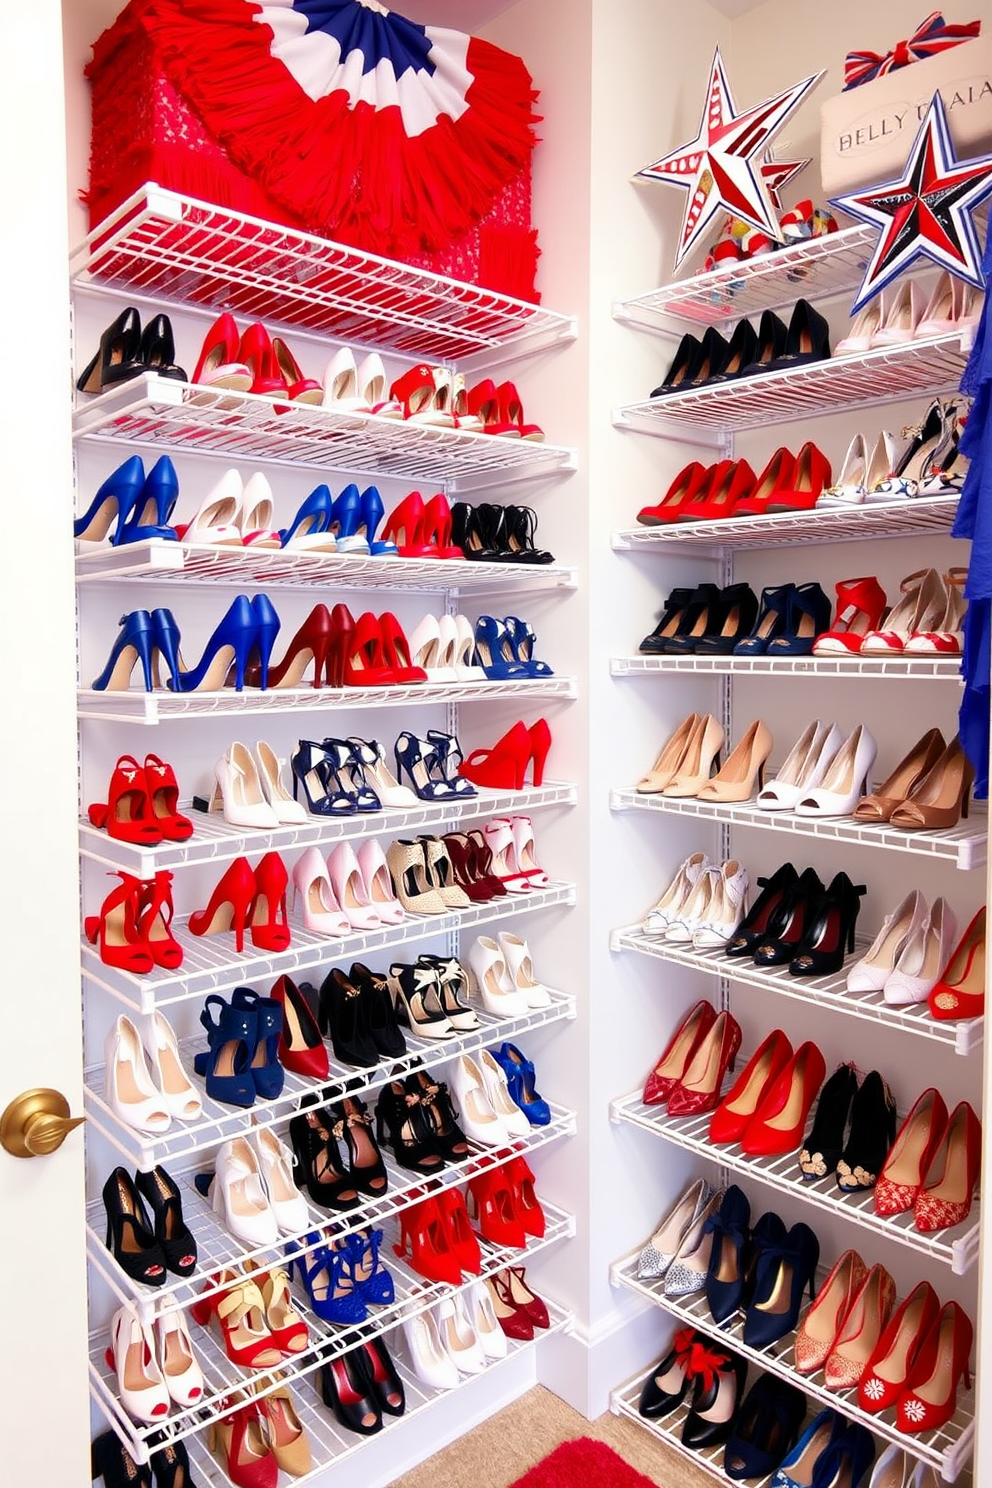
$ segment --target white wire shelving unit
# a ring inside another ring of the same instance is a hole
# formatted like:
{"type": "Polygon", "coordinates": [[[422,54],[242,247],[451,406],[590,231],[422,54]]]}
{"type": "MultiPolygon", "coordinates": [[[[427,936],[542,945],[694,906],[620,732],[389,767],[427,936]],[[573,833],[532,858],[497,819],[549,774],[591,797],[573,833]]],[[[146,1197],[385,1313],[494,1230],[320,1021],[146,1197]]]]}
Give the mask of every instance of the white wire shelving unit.
{"type": "Polygon", "coordinates": [[[710,1114],[671,1118],[662,1108],[645,1104],[639,1090],[611,1103],[611,1118],[639,1128],[743,1176],[777,1188],[820,1208],[949,1266],[954,1275],[964,1275],[977,1260],[980,1236],[977,1200],[965,1222],[951,1229],[927,1233],[916,1230],[912,1211],[888,1219],[875,1214],[873,1191],[845,1194],[836,1186],[833,1173],[807,1183],[798,1166],[798,1148],[779,1156],[749,1157],[738,1144],[714,1146],[709,1137],[710,1114]]]}
{"type": "Polygon", "coordinates": [[[777,812],[758,807],[754,801],[737,804],[720,804],[688,798],[666,797],[660,794],[644,795],[630,788],[611,792],[611,806],[616,811],[632,810],[689,815],[737,826],[746,826],[854,844],[860,844],[952,862],[958,869],[969,870],[983,867],[987,859],[987,816],[980,806],[972,805],[970,818],[953,828],[933,831],[901,831],[886,825],[862,824],[851,818],[809,818],[790,812],[777,812]]]}
{"type": "Polygon", "coordinates": [[[86,857],[143,878],[152,878],[156,871],[209,863],[224,864],[238,857],[274,851],[281,853],[312,846],[326,847],[345,840],[355,842],[380,834],[392,839],[435,829],[455,830],[489,817],[525,814],[552,807],[574,805],[578,789],[572,784],[552,782],[511,791],[477,787],[478,795],[445,802],[419,801],[414,807],[396,807],[333,818],[312,816],[303,824],[266,831],[233,826],[220,813],[195,810],[187,800],[177,808],[194,823],[194,834],[185,842],[164,842],[148,848],[115,839],[83,818],[80,823],[80,852],[86,857]]]}
{"type": "Polygon", "coordinates": [[[398,1236],[394,1221],[386,1221],[382,1255],[394,1279],[395,1302],[373,1310],[365,1322],[339,1327],[316,1318],[295,1281],[292,1287],[294,1306],[309,1327],[308,1347],[275,1366],[254,1370],[243,1369],[228,1358],[214,1326],[191,1329],[193,1346],[204,1376],[204,1395],[190,1408],[173,1407],[168,1416],[153,1424],[136,1423],[126,1414],[118,1398],[115,1378],[104,1357],[107,1340],[102,1330],[91,1335],[89,1365],[91,1395],[96,1405],[140,1462],[162,1445],[200,1433],[208,1423],[238,1408],[231,1395],[248,1390],[260,1397],[313,1373],[323,1363],[348,1351],[365,1339],[380,1336],[401,1321],[416,1316],[447,1297],[467,1289],[479,1279],[513,1265],[525,1264],[536,1254],[574,1233],[574,1220],[570,1214],[542,1201],[546,1225],[544,1237],[529,1240],[525,1251],[480,1240],[482,1258],[479,1276],[471,1274],[458,1286],[427,1281],[392,1251],[398,1236]]]}
{"type": "Polygon", "coordinates": [[[703,1292],[678,1300],[665,1296],[663,1279],[643,1281],[637,1275],[638,1252],[615,1264],[611,1279],[730,1348],[744,1358],[799,1388],[821,1407],[830,1406],[888,1442],[895,1442],[916,1458],[931,1465],[947,1482],[953,1482],[970,1460],[974,1435],[974,1393],[959,1388],[957,1409],[947,1424],[933,1431],[908,1434],[899,1430],[891,1410],[876,1414],[867,1412],[859,1405],[857,1388],[835,1391],[827,1388],[820,1373],[805,1376],[795,1367],[792,1334],[763,1350],[746,1344],[742,1339],[743,1319],[739,1314],[722,1325],[713,1321],[703,1292]]]}
{"type": "Polygon", "coordinates": [[[97,948],[82,940],[83,975],[133,1012],[148,1013],[252,982],[312,971],[332,962],[360,959],[386,949],[394,949],[437,935],[454,934],[499,920],[553,907],[574,905],[576,892],[573,883],[552,881],[548,886],[512,896],[472,903],[466,908],[436,915],[410,916],[398,924],[340,937],[320,935],[303,928],[295,918],[290,919],[291,943],[285,951],[259,951],[246,936],[244,952],[238,956],[232,931],[196,937],[188,928],[188,916],[177,917],[172,924],[172,934],[183,950],[182,964],[175,971],[159,969],[144,976],[104,964],[97,948]]]}
{"type": "Polygon", "coordinates": [[[813,510],[628,527],[613,532],[612,546],[615,551],[653,552],[673,548],[698,548],[727,553],[755,546],[759,549],[874,540],[890,537],[928,536],[949,531],[957,511],[959,497],[955,494],[885,502],[868,502],[844,508],[817,508],[813,510]]]}
{"type": "Polygon", "coordinates": [[[380,1196],[365,1199],[357,1208],[340,1213],[321,1209],[308,1199],[308,1224],[295,1236],[283,1236],[274,1247],[251,1247],[232,1237],[193,1185],[194,1170],[171,1173],[182,1189],[184,1215],[196,1242],[198,1260],[195,1274],[185,1279],[170,1276],[166,1284],[154,1290],[135,1282],[121,1269],[104,1243],[105,1210],[101,1199],[87,1205],[87,1250],[90,1263],[99,1271],[121,1303],[131,1303],[147,1322],[224,1290],[222,1274],[251,1260],[264,1267],[283,1264],[285,1251],[291,1245],[294,1254],[305,1255],[327,1242],[323,1232],[332,1223],[335,1236],[342,1237],[367,1227],[376,1228],[419,1201],[435,1196],[522,1156],[526,1159],[548,1145],[575,1134],[575,1113],[553,1105],[551,1122],[503,1147],[484,1147],[472,1142],[470,1155],[427,1178],[401,1168],[386,1148],[382,1149],[389,1182],[388,1190],[380,1196]]]}
{"type": "Polygon", "coordinates": [[[395,684],[375,687],[346,687],[252,688],[176,693],[163,689],[148,692],[137,689],[99,691],[81,687],[77,695],[77,717],[152,726],[164,719],[306,712],[363,708],[388,708],[425,704],[445,704],[510,701],[526,708],[533,701],[570,700],[578,696],[576,679],[558,675],[521,681],[479,681],[395,684]]]}
{"type": "MultiPolygon", "coordinates": [[[[341,1427],[328,1407],[324,1406],[311,1380],[302,1380],[293,1392],[293,1402],[311,1447],[312,1469],[306,1475],[291,1480],[296,1484],[316,1483],[328,1469],[335,1468],[361,1450],[367,1438],[348,1431],[341,1427]]],[[[449,1398],[451,1392],[432,1389],[416,1376],[406,1356],[405,1344],[400,1333],[395,1332],[387,1339],[390,1355],[404,1386],[405,1410],[401,1417],[383,1416],[383,1432],[402,1431],[403,1423],[419,1416],[439,1401],[449,1398]]],[[[571,1332],[574,1320],[571,1314],[549,1298],[545,1298],[550,1320],[549,1327],[538,1332],[532,1341],[508,1340],[508,1352],[504,1359],[488,1362],[484,1375],[459,1379],[459,1389],[470,1391],[467,1406],[471,1410],[471,1393],[476,1383],[488,1377],[492,1371],[524,1351],[537,1347],[545,1337],[571,1332]]],[[[200,1482],[212,1488],[230,1488],[230,1481],[215,1458],[209,1454],[203,1438],[193,1438],[189,1447],[191,1464],[200,1482]]]]}
{"type": "Polygon", "coordinates": [[[300,229],[277,225],[147,183],[120,205],[70,255],[70,269],[74,290],[98,290],[174,303],[214,316],[225,310],[245,317],[279,323],[313,335],[349,340],[394,351],[412,359],[481,360],[482,365],[544,349],[574,339],[577,325],[572,317],[306,233],[300,229]]]}
{"type": "MultiPolygon", "coordinates": [[[[264,1128],[277,1126],[302,1109],[321,1109],[351,1094],[365,1099],[392,1078],[401,1079],[419,1068],[441,1069],[463,1054],[472,1054],[506,1040],[516,1041],[541,1028],[576,1018],[576,998],[563,992],[552,991],[550,1004],[510,1018],[502,1018],[485,1011],[474,998],[470,1000],[479,1020],[479,1027],[445,1041],[427,1040],[404,1028],[406,1054],[382,1059],[370,1067],[342,1067],[332,1060],[329,1078],[318,1083],[286,1071],[284,1089],[277,1099],[257,1102],[251,1109],[251,1127],[264,1128]]],[[[118,1119],[105,1097],[105,1066],[99,1062],[85,1070],[84,1099],[88,1122],[105,1138],[125,1162],[141,1170],[186,1164],[247,1130],[244,1111],[206,1097],[204,1080],[194,1073],[194,1055],[206,1045],[205,1034],[179,1042],[184,1069],[202,1096],[203,1114],[192,1124],[174,1122],[163,1134],[141,1134],[118,1119]]]]}
{"type": "Polygon", "coordinates": [[[910,680],[960,680],[961,656],[809,656],[787,657],[766,656],[670,655],[633,654],[611,658],[610,671],[613,676],[701,674],[734,676],[767,675],[794,677],[861,679],[899,678],[910,680]]]}
{"type": "Polygon", "coordinates": [[[271,462],[312,468],[344,470],[367,478],[392,477],[442,485],[451,494],[573,471],[576,467],[576,451],[551,444],[417,424],[378,415],[350,413],[180,382],[145,373],[117,387],[91,398],[82,395],[73,416],[73,438],[126,444],[129,449],[166,450],[215,456],[229,460],[271,462]]]}
{"type": "Polygon", "coordinates": [[[474,595],[575,589],[576,569],[555,564],[477,562],[463,559],[420,559],[392,556],[370,556],[347,553],[316,553],[154,540],[115,547],[100,543],[77,543],[76,583],[87,586],[128,581],[176,584],[257,585],[276,588],[309,589],[400,590],[474,595]]]}
{"type": "Polygon", "coordinates": [[[746,958],[730,958],[720,949],[699,950],[645,934],[638,923],[615,930],[611,936],[611,950],[636,953],[690,969],[736,985],[751,986],[806,1003],[825,1007],[836,1013],[864,1019],[950,1046],[958,1055],[966,1055],[981,1047],[984,1040],[984,1017],[956,1022],[937,1021],[930,1017],[926,1001],[908,1006],[890,1006],[879,991],[848,991],[847,971],[866,950],[869,942],[860,940],[840,972],[820,977],[794,977],[786,967],[763,967],[746,958]]]}

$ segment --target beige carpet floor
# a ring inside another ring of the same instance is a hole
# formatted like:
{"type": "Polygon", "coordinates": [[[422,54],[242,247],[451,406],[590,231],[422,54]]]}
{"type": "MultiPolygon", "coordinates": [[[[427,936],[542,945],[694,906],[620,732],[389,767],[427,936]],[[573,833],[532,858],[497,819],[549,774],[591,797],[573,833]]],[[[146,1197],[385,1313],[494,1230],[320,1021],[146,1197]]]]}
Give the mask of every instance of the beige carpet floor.
{"type": "Polygon", "coordinates": [[[536,1387],[408,1474],[394,1481],[393,1488],[507,1488],[566,1440],[587,1436],[607,1443],[632,1467],[662,1488],[712,1488],[713,1476],[699,1471],[632,1421],[606,1413],[591,1423],[549,1391],[536,1387]]]}

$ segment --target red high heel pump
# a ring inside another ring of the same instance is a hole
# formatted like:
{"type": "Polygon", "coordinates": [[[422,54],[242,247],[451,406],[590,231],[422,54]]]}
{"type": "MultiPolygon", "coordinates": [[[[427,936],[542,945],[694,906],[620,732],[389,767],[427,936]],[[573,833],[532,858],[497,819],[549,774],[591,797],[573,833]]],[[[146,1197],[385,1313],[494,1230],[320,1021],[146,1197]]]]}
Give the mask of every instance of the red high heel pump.
{"type": "Polygon", "coordinates": [[[163,840],[162,828],[156,820],[145,772],[133,756],[119,756],[110,780],[107,803],[93,803],[88,808],[88,818],[93,826],[106,829],[111,838],[143,846],[155,845],[163,840]]]}
{"type": "MultiPolygon", "coordinates": [[[[331,648],[334,631],[330,610],[322,603],[315,606],[307,616],[289,643],[281,662],[268,664],[268,688],[294,688],[300,685],[309,666],[313,663],[313,688],[319,688],[328,666],[328,654],[331,648]]],[[[246,682],[250,685],[258,685],[261,675],[256,665],[246,671],[246,682]]]]}
{"type": "Polygon", "coordinates": [[[961,1224],[971,1211],[973,1193],[980,1173],[982,1137],[981,1123],[969,1103],[961,1101],[952,1113],[941,1140],[934,1152],[914,1204],[914,1220],[916,1229],[924,1234],[961,1224]]]}
{"type": "Polygon", "coordinates": [[[185,841],[191,837],[194,829],[191,819],[177,811],[179,788],[172,766],[153,754],[147,754],[144,764],[145,779],[152,812],[163,839],[171,841],[185,841]]]}
{"type": "Polygon", "coordinates": [[[358,617],[347,639],[345,657],[342,672],[342,685],[355,687],[386,686],[394,684],[397,679],[387,662],[379,618],[371,612],[364,612],[358,617]]]}
{"type": "Polygon", "coordinates": [[[152,881],[142,882],[138,907],[138,923],[140,936],[145,941],[155,964],[165,969],[177,969],[183,963],[183,949],[172,935],[171,926],[174,914],[171,887],[173,875],[167,871],[158,871],[152,881]]]}
{"type": "Polygon", "coordinates": [[[927,1281],[920,1282],[892,1314],[866,1364],[858,1385],[858,1402],[862,1409],[875,1414],[895,1405],[900,1395],[905,1391],[923,1344],[935,1325],[940,1312],[940,1303],[936,1293],[927,1281]]]}
{"type": "Polygon", "coordinates": [[[708,1030],[698,1043],[682,1076],[674,1082],[668,1097],[668,1110],[670,1116],[681,1116],[712,1111],[719,1102],[723,1082],[727,1069],[733,1070],[742,1035],[740,1024],[726,1011],[719,1013],[708,1030]]]}
{"type": "Polygon", "coordinates": [[[545,764],[552,740],[551,731],[546,719],[540,717],[529,729],[530,736],[529,759],[532,763],[532,783],[535,788],[541,786],[543,782],[545,764]]]}
{"type": "Polygon", "coordinates": [[[462,1270],[476,1275],[481,1270],[481,1253],[478,1240],[471,1226],[465,1200],[459,1189],[448,1189],[438,1195],[438,1207],[444,1221],[447,1245],[462,1270]]]}
{"type": "Polygon", "coordinates": [[[740,1142],[747,1155],[774,1155],[787,1153],[800,1147],[810,1109],[826,1075],[826,1067],[822,1053],[814,1043],[807,1041],[798,1050],[773,1083],[745,1129],[740,1142]]]}
{"type": "Polygon", "coordinates": [[[345,683],[345,671],[354,638],[355,620],[347,606],[338,602],[331,611],[331,630],[329,647],[325,658],[324,685],[331,687],[343,687],[345,683]]]}
{"type": "Polygon", "coordinates": [[[956,1021],[982,1016],[985,1008],[986,917],[986,908],[984,904],[973,918],[928,997],[930,1014],[937,1021],[956,1021]]]}
{"type": "Polygon", "coordinates": [[[734,462],[721,462],[717,469],[723,472],[699,489],[696,495],[686,500],[678,510],[677,521],[718,520],[734,516],[741,502],[751,496],[755,489],[757,478],[753,470],[745,459],[734,462]]]}
{"type": "Polygon", "coordinates": [[[291,939],[287,913],[286,894],[288,883],[288,872],[279,854],[271,852],[265,854],[254,873],[255,890],[248,916],[252,944],[260,949],[280,952],[288,947],[291,939]]]}
{"type": "Polygon", "coordinates": [[[477,419],[483,433],[492,434],[499,431],[500,421],[500,409],[496,386],[491,379],[484,379],[467,391],[466,400],[470,416],[477,419]]]}
{"type": "Polygon", "coordinates": [[[247,366],[252,375],[250,393],[262,396],[288,398],[287,385],[278,365],[269,335],[261,323],[257,322],[250,325],[242,335],[238,352],[238,360],[247,366]]]}
{"type": "Polygon", "coordinates": [[[713,1113],[708,1130],[711,1142],[723,1144],[740,1141],[750,1121],[765,1099],[774,1083],[793,1057],[794,1050],[782,1030],[773,1030],[758,1048],[727,1095],[713,1113]]]}
{"type": "Polygon", "coordinates": [[[446,496],[441,492],[430,498],[424,505],[421,532],[423,541],[428,549],[430,556],[440,559],[460,559],[464,557],[463,550],[451,543],[452,523],[451,509],[446,496]]]}
{"type": "Polygon", "coordinates": [[[305,377],[288,345],[280,338],[272,338],[272,348],[275,364],[285,383],[288,397],[290,401],[319,406],[323,401],[323,389],[320,383],[313,379],[305,377]]]}
{"type": "Polygon", "coordinates": [[[106,897],[97,916],[87,917],[84,922],[84,931],[88,941],[98,946],[101,960],[104,964],[136,974],[145,974],[153,971],[154,959],[148,946],[141,933],[139,922],[139,911],[142,881],[127,873],[108,874],[120,878],[122,882],[106,897]]]}
{"type": "Polygon", "coordinates": [[[526,768],[531,752],[531,734],[522,721],[517,721],[491,749],[476,749],[459,765],[459,773],[475,785],[504,790],[517,790],[523,787],[526,768]]]}
{"type": "Polygon", "coordinates": [[[328,1053],[315,1018],[306,1000],[290,977],[284,975],[279,977],[273,987],[270,996],[283,1008],[283,1019],[279,1037],[278,1060],[287,1071],[318,1080],[327,1080],[329,1073],[328,1053]]]}
{"type": "Polygon", "coordinates": [[[795,483],[796,458],[786,447],[779,447],[774,452],[757,480],[753,493],[738,503],[735,515],[742,516],[765,514],[780,491],[791,490],[795,483]]]}
{"type": "Polygon", "coordinates": [[[667,1103],[671,1091],[684,1075],[699,1044],[709,1031],[716,1017],[716,1011],[708,1001],[700,1000],[690,1010],[673,1035],[657,1063],[649,1074],[643,1092],[643,1099],[646,1104],[658,1105],[667,1103]]]}
{"type": "Polygon", "coordinates": [[[952,1301],[945,1304],[936,1322],[921,1347],[908,1380],[908,1389],[900,1396],[897,1407],[897,1425],[904,1433],[931,1432],[946,1424],[957,1408],[957,1386],[963,1375],[965,1388],[971,1390],[972,1382],[968,1363],[973,1343],[973,1325],[957,1303],[952,1301]]]}
{"type": "Polygon", "coordinates": [[[771,495],[766,508],[769,512],[784,512],[812,510],[823,491],[831,485],[832,473],[829,459],[809,440],[799,451],[790,481],[779,484],[771,495]]]}
{"type": "Polygon", "coordinates": [[[902,1124],[878,1177],[873,1194],[875,1211],[879,1216],[890,1217],[913,1208],[927,1172],[947,1126],[948,1112],[942,1097],[935,1087],[929,1087],[918,1099],[902,1124]]]}
{"type": "Polygon", "coordinates": [[[193,383],[245,392],[251,388],[252,374],[239,355],[240,337],[234,317],[226,311],[212,325],[203,343],[192,379],[193,383]]]}
{"type": "MultiPolygon", "coordinates": [[[[396,544],[400,557],[427,557],[436,556],[425,535],[425,504],[420,493],[415,491],[408,494],[387,518],[381,532],[382,540],[391,540],[396,544]]],[[[463,556],[459,550],[458,556],[463,556]]]]}
{"type": "Polygon", "coordinates": [[[526,1233],[537,1238],[544,1237],[546,1226],[545,1215],[535,1193],[533,1173],[523,1156],[518,1156],[505,1165],[504,1171],[510,1191],[512,1206],[526,1233]]]}
{"type": "Polygon", "coordinates": [[[659,502],[641,509],[637,515],[638,524],[650,526],[666,524],[677,520],[683,507],[692,500],[707,482],[712,467],[704,467],[699,461],[692,461],[681,470],[659,502]]]}
{"type": "Polygon", "coordinates": [[[205,909],[190,915],[188,925],[191,933],[200,936],[233,930],[236,938],[236,948],[239,953],[244,950],[244,932],[256,893],[256,877],[245,857],[238,857],[228,868],[215,888],[205,909]]]}
{"type": "Polygon", "coordinates": [[[382,647],[387,666],[392,673],[390,681],[405,684],[427,682],[427,674],[423,668],[413,666],[408,641],[396,616],[390,612],[385,612],[379,619],[379,627],[382,640],[382,647]]]}
{"type": "Polygon", "coordinates": [[[397,1256],[404,1257],[409,1250],[409,1263],[413,1269],[428,1280],[458,1285],[461,1281],[461,1269],[448,1244],[445,1218],[435,1197],[402,1209],[399,1218],[400,1241],[393,1247],[397,1256]]]}
{"type": "Polygon", "coordinates": [[[470,1214],[474,1213],[477,1228],[483,1239],[499,1244],[519,1248],[526,1247],[527,1235],[522,1218],[515,1210],[511,1190],[504,1172],[497,1167],[475,1177],[467,1184],[467,1196],[470,1214]]]}
{"type": "Polygon", "coordinates": [[[525,422],[522,402],[514,384],[506,381],[496,389],[499,411],[499,424],[492,432],[535,442],[543,442],[545,436],[543,430],[535,424],[525,422]]]}

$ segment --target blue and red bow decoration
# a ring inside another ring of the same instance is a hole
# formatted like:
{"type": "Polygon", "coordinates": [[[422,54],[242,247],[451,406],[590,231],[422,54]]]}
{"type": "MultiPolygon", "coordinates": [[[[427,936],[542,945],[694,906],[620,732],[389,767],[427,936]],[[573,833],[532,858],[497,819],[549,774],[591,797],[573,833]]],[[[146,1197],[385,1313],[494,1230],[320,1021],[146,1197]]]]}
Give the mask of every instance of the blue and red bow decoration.
{"type": "Polygon", "coordinates": [[[958,24],[947,24],[941,11],[935,11],[926,18],[909,38],[899,41],[891,52],[883,53],[864,50],[849,52],[845,60],[845,91],[916,62],[938,54],[980,34],[981,20],[958,24]]]}
{"type": "Polygon", "coordinates": [[[528,162],[535,142],[533,82],[522,60],[480,39],[452,30],[416,25],[373,0],[136,0],[141,20],[157,43],[169,81],[195,110],[232,160],[295,218],[313,231],[399,258],[445,248],[484,217],[502,191],[528,162]]]}

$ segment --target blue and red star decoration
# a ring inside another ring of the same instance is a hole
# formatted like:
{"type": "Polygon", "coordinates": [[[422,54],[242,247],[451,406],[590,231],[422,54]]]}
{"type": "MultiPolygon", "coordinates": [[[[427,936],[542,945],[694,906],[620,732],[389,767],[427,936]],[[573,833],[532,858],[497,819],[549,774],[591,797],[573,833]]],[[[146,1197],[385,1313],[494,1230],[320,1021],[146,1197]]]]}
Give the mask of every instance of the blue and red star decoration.
{"type": "Polygon", "coordinates": [[[904,172],[900,178],[832,199],[830,203],[864,223],[879,227],[879,237],[852,309],[853,314],[919,258],[926,259],[980,289],[986,286],[981,266],[982,252],[970,211],[992,192],[992,155],[958,161],[949,130],[945,106],[939,93],[935,93],[912,146],[904,172]]]}
{"type": "Polygon", "coordinates": [[[697,137],[637,172],[638,176],[679,187],[687,193],[675,261],[676,271],[722,210],[778,240],[781,235],[775,208],[775,195],[802,167],[797,162],[773,163],[768,154],[770,142],[822,78],[823,71],[738,114],[719,49],[715,49],[706,97],[697,137]]]}

